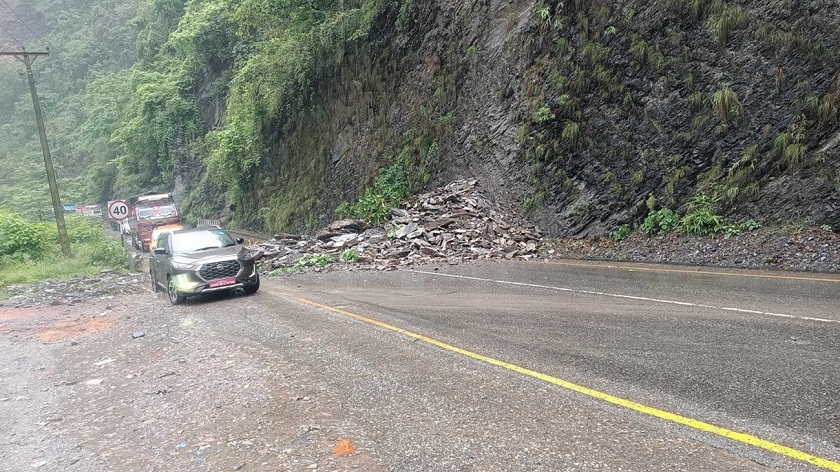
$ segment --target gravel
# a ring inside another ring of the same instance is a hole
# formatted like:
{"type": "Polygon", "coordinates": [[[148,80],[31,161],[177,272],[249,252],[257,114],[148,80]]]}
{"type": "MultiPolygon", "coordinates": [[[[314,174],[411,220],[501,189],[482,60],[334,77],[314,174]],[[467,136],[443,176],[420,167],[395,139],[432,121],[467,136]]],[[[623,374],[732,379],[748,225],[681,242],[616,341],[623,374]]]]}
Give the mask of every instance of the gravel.
{"type": "Polygon", "coordinates": [[[636,233],[624,241],[615,241],[609,238],[564,239],[550,241],[542,246],[542,253],[551,258],[568,258],[655,263],[663,263],[793,271],[840,272],[840,235],[820,228],[794,229],[763,228],[750,232],[744,232],[735,236],[697,237],[678,233],[650,236],[636,233]]]}

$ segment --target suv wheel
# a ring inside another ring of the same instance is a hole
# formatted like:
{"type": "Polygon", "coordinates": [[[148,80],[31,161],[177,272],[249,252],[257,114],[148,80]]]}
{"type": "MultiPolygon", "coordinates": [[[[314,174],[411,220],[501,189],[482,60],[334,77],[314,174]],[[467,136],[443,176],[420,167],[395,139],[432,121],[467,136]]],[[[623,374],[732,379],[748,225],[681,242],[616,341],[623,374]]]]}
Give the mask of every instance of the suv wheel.
{"type": "Polygon", "coordinates": [[[259,289],[260,285],[260,281],[258,273],[257,276],[253,284],[248,284],[244,285],[243,289],[246,294],[251,294],[256,293],[259,289]]]}
{"type": "Polygon", "coordinates": [[[170,276],[168,283],[168,294],[169,300],[172,305],[181,305],[186,301],[186,297],[177,293],[174,281],[170,276]]]}

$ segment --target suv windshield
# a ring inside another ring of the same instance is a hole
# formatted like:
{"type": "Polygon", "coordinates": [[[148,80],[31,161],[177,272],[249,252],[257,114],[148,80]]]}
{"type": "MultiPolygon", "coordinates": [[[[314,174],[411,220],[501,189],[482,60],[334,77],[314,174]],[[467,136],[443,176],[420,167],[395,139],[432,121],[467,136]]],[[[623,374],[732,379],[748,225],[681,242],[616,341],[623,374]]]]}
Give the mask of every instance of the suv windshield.
{"type": "Polygon", "coordinates": [[[207,230],[205,231],[192,231],[184,233],[176,233],[172,235],[172,242],[171,249],[172,253],[186,253],[207,250],[236,245],[236,241],[225,230],[207,230]]]}
{"type": "Polygon", "coordinates": [[[160,218],[165,218],[175,216],[177,216],[177,211],[175,206],[171,204],[162,206],[143,208],[137,208],[137,219],[142,221],[160,218]]]}

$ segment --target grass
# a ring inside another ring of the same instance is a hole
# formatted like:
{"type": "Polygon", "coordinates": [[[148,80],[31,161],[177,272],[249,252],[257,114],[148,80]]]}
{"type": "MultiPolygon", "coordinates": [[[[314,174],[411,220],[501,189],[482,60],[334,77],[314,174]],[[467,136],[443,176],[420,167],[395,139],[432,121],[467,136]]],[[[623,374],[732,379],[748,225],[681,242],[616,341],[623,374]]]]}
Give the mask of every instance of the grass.
{"type": "Polygon", "coordinates": [[[4,242],[0,247],[0,288],[10,284],[29,284],[44,280],[65,280],[77,278],[98,276],[101,270],[107,269],[125,272],[128,268],[128,258],[124,249],[117,240],[105,234],[100,222],[69,215],[65,220],[73,257],[65,259],[59,248],[57,233],[52,225],[29,222],[19,215],[6,211],[0,214],[0,239],[4,242]]]}
{"type": "Polygon", "coordinates": [[[359,255],[357,249],[353,248],[347,248],[342,251],[339,256],[339,260],[346,262],[354,262],[359,259],[359,255]]]}
{"type": "Polygon", "coordinates": [[[84,277],[97,277],[102,269],[109,269],[124,273],[127,273],[128,262],[126,254],[121,259],[118,253],[122,251],[117,241],[112,241],[117,247],[106,249],[95,243],[80,243],[72,245],[73,258],[65,258],[59,254],[51,254],[37,261],[15,261],[7,259],[0,260],[0,287],[11,284],[30,284],[45,280],[67,280],[84,277]],[[97,261],[98,256],[104,251],[115,252],[108,261],[97,261]]]}
{"type": "Polygon", "coordinates": [[[564,125],[562,132],[562,136],[563,140],[570,144],[573,149],[577,147],[578,141],[581,135],[580,125],[573,121],[567,121],[564,125]]]}
{"type": "Polygon", "coordinates": [[[649,43],[640,36],[634,33],[631,38],[631,42],[630,51],[637,63],[638,63],[642,66],[648,65],[659,71],[666,67],[667,61],[662,53],[653,45],[649,43]]]}
{"type": "MultiPolygon", "coordinates": [[[[29,264],[17,263],[5,263],[0,269],[0,285],[19,284],[30,284],[45,280],[68,280],[83,277],[96,277],[103,268],[90,265],[89,261],[82,258],[74,258],[66,259],[61,256],[57,256],[29,264]]],[[[0,299],[4,298],[0,294],[0,299]]]]}
{"type": "Polygon", "coordinates": [[[749,22],[749,16],[744,9],[737,5],[725,5],[720,12],[711,16],[708,22],[708,28],[711,34],[716,38],[718,45],[722,48],[726,46],[730,39],[733,30],[741,29],[747,26],[749,22]]]}
{"type": "Polygon", "coordinates": [[[734,90],[729,87],[725,87],[714,92],[711,98],[712,109],[720,120],[724,126],[728,127],[738,122],[743,115],[744,111],[743,106],[734,90]]]}
{"type": "Polygon", "coordinates": [[[523,202],[523,210],[527,213],[531,212],[537,209],[541,208],[545,205],[546,195],[544,190],[540,190],[530,197],[526,198],[523,202]]]}
{"type": "Polygon", "coordinates": [[[688,234],[699,236],[709,236],[717,234],[726,229],[723,218],[715,213],[715,209],[717,202],[715,199],[702,194],[697,194],[692,199],[689,205],[689,213],[684,216],[680,224],[680,229],[688,234]]]}

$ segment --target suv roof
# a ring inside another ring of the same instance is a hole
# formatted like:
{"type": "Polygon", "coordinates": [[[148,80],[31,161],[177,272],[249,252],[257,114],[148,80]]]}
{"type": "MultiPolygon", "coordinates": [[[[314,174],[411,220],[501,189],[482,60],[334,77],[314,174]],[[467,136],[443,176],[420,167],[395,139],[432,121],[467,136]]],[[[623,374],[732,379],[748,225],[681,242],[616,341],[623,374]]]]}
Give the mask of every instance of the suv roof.
{"type": "Polygon", "coordinates": [[[198,228],[189,228],[171,231],[174,234],[180,234],[196,232],[209,231],[214,231],[223,230],[222,228],[216,227],[200,227],[198,228]]]}

